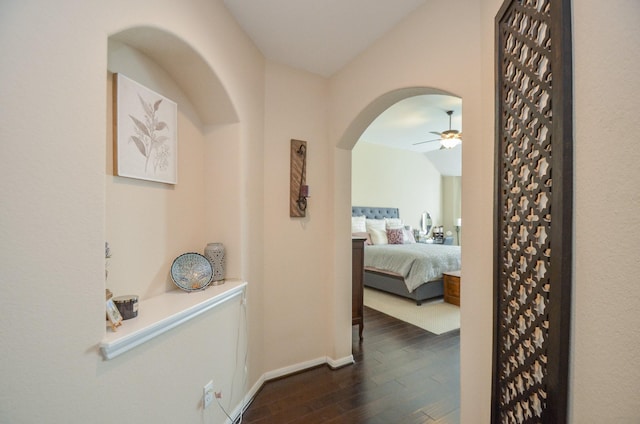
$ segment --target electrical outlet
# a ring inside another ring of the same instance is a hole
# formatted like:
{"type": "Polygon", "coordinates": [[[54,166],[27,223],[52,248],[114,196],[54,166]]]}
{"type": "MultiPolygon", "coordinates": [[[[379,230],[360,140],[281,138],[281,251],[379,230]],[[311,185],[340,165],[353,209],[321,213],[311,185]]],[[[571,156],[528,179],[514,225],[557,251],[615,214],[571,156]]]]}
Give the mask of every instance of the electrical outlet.
{"type": "Polygon", "coordinates": [[[203,391],[203,405],[205,409],[209,407],[213,401],[214,399],[214,394],[213,381],[210,381],[204,386],[203,391]]]}

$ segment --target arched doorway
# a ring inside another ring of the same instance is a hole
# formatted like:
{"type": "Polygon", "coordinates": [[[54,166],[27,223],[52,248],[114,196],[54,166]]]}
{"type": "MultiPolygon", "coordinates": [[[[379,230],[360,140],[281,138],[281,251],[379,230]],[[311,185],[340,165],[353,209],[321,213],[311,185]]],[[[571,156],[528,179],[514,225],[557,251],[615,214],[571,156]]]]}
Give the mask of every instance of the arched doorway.
{"type": "Polygon", "coordinates": [[[421,230],[422,215],[427,212],[434,226],[443,227],[444,233],[452,244],[460,245],[462,133],[458,130],[462,127],[462,98],[445,94],[423,94],[408,97],[398,101],[378,115],[360,136],[357,144],[352,151],[352,205],[362,205],[400,208],[402,223],[421,230]]]}
{"type": "MultiPolygon", "coordinates": [[[[442,103],[433,108],[432,113],[440,113],[445,119],[445,125],[441,121],[435,124],[441,126],[440,131],[450,129],[446,111],[453,109],[460,114],[463,100],[444,91],[430,88],[416,87],[416,88],[396,90],[382,95],[366,107],[351,124],[342,139],[343,147],[351,149],[351,174],[352,180],[351,195],[352,205],[390,207],[398,207],[402,210],[410,210],[412,206],[410,196],[400,201],[397,193],[379,195],[385,188],[373,182],[373,174],[383,175],[382,168],[395,168],[388,163],[394,156],[391,150],[394,146],[375,147],[384,156],[383,163],[373,163],[371,158],[375,156],[370,154],[364,159],[358,158],[360,144],[371,142],[367,138],[374,139],[372,144],[385,145],[384,140],[376,140],[376,135],[371,133],[378,120],[394,107],[413,100],[419,103],[420,98],[437,97],[455,99],[457,105],[442,103]],[[356,174],[362,171],[363,166],[373,168],[368,175],[356,179],[356,174]],[[369,181],[376,186],[365,194],[359,192],[369,181]],[[400,207],[397,202],[401,202],[400,207]]],[[[445,233],[452,234],[457,245],[461,241],[460,234],[454,231],[460,230],[461,208],[461,153],[458,145],[457,160],[457,186],[454,193],[448,193],[449,200],[454,197],[458,207],[446,211],[442,204],[445,196],[444,189],[440,188],[435,195],[437,205],[432,210],[434,218],[445,226],[445,233]]],[[[402,178],[410,178],[410,166],[405,161],[401,166],[403,174],[389,185],[415,194],[420,192],[402,178]]],[[[413,140],[405,140],[405,149],[424,140],[439,139],[424,128],[423,133],[413,140]]],[[[447,149],[440,150],[438,142],[419,152],[414,149],[413,154],[425,157],[430,151],[436,153],[451,152],[447,149]]],[[[407,218],[404,222],[416,227],[419,223],[419,212],[400,213],[407,218]]],[[[436,184],[443,186],[449,183],[442,183],[442,170],[434,166],[434,171],[438,175],[436,184]]],[[[451,395],[459,398],[459,386],[455,385],[456,389],[451,395]]],[[[461,123],[458,119],[451,127],[461,129],[461,123]]],[[[387,181],[394,178],[387,173],[381,178],[387,181]]],[[[459,359],[455,359],[454,369],[459,370],[459,359]]],[[[419,116],[408,116],[409,120],[420,120],[419,116]]],[[[418,212],[424,207],[413,206],[418,212]]],[[[394,137],[388,132],[382,136],[394,137]]],[[[405,136],[397,134],[396,140],[405,136]]],[[[405,108],[404,113],[410,114],[409,110],[405,108]]],[[[438,161],[437,155],[432,160],[438,161]]],[[[424,352],[425,357],[431,352],[424,352]]],[[[390,124],[386,130],[394,126],[390,124]]]]}

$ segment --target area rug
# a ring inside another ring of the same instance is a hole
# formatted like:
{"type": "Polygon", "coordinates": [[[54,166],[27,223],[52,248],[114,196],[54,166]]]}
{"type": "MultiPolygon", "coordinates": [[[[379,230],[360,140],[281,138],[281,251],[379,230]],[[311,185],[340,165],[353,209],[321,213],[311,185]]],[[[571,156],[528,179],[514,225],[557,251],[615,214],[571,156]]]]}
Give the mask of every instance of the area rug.
{"type": "Polygon", "coordinates": [[[414,325],[436,334],[441,334],[456,329],[460,328],[460,307],[447,303],[441,298],[429,301],[424,301],[419,307],[414,301],[377,290],[364,287],[364,305],[378,311],[414,325]]]}

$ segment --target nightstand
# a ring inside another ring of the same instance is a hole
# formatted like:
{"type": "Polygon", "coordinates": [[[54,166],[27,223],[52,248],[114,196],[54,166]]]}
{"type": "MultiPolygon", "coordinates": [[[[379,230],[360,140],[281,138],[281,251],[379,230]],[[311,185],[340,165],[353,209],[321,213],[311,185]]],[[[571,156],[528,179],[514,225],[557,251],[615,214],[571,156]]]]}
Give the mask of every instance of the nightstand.
{"type": "Polygon", "coordinates": [[[444,293],[444,298],[445,302],[456,305],[460,306],[460,287],[461,271],[451,271],[449,272],[443,273],[444,293]]]}

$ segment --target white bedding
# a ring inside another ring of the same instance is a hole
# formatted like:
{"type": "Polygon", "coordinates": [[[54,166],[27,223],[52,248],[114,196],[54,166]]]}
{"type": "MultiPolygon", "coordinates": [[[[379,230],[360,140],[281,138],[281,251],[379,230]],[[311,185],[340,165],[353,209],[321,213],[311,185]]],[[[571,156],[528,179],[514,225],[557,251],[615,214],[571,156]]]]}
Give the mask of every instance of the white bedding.
{"type": "Polygon", "coordinates": [[[461,270],[461,263],[460,246],[433,244],[415,243],[413,244],[371,245],[365,246],[364,264],[365,268],[372,268],[397,274],[402,276],[409,292],[426,282],[442,278],[443,272],[461,270]]]}

